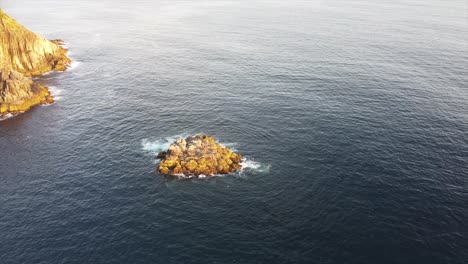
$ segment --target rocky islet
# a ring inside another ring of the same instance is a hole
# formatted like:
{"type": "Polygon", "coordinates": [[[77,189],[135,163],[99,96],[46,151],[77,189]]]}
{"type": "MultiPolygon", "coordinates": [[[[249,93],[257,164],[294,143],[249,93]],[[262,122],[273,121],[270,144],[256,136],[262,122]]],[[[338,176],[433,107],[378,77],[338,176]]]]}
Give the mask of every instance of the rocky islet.
{"type": "Polygon", "coordinates": [[[178,139],[170,145],[167,151],[161,152],[156,156],[161,160],[158,167],[159,173],[165,175],[188,175],[201,176],[199,175],[212,176],[218,174],[228,174],[241,169],[242,156],[234,152],[228,148],[216,142],[215,138],[207,135],[197,135],[188,137],[184,139],[178,139]]]}

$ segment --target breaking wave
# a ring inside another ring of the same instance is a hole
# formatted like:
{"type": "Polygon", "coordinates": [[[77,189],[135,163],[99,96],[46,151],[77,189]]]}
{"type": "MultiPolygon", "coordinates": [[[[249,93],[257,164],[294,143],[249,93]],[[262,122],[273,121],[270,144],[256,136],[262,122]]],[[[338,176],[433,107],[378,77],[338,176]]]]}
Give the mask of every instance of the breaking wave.
{"type": "Polygon", "coordinates": [[[15,116],[16,115],[10,114],[12,113],[8,113],[8,114],[2,117],[1,115],[0,117],[0,121],[6,120],[15,116]]]}
{"type": "Polygon", "coordinates": [[[68,67],[67,71],[71,71],[77,68],[77,67],[82,63],[71,58],[72,60],[72,61],[69,68],[68,67]]]}
{"type": "Polygon", "coordinates": [[[73,54],[74,54],[72,50],[70,49],[69,44],[68,42],[64,42],[64,44],[60,46],[68,50],[67,55],[71,60],[71,63],[67,70],[68,71],[70,71],[78,67],[81,63],[73,58],[73,54]]]}
{"type": "Polygon", "coordinates": [[[153,154],[156,154],[162,151],[164,151],[168,149],[171,143],[173,143],[176,139],[181,138],[185,138],[189,136],[190,135],[176,135],[172,136],[155,140],[145,139],[144,138],[141,142],[142,149],[146,152],[153,154]]]}
{"type": "Polygon", "coordinates": [[[254,171],[262,173],[266,173],[269,172],[271,165],[269,164],[263,164],[259,162],[247,158],[243,158],[243,159],[240,164],[241,164],[241,171],[254,171]]]}
{"type": "Polygon", "coordinates": [[[61,94],[62,94],[62,90],[55,86],[49,86],[48,88],[51,94],[54,98],[55,101],[58,101],[62,99],[61,94]]]}

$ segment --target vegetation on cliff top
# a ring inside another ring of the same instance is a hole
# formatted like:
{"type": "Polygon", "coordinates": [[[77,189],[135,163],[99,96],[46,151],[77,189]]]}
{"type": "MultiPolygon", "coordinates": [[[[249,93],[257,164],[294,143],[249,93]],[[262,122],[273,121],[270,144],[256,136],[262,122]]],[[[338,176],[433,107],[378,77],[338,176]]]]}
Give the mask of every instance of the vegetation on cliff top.
{"type": "Polygon", "coordinates": [[[4,13],[2,9],[0,7],[0,19],[5,23],[6,27],[10,29],[11,30],[15,30],[21,28],[21,25],[14,19],[10,17],[5,13],[4,13]]]}

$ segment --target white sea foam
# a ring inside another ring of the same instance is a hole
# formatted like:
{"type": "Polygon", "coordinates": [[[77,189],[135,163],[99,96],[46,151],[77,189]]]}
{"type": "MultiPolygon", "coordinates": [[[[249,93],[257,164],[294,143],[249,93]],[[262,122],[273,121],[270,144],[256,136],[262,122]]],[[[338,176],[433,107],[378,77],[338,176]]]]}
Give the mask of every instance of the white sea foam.
{"type": "Polygon", "coordinates": [[[154,141],[150,141],[147,139],[143,139],[141,143],[143,150],[150,152],[155,154],[161,151],[165,150],[169,147],[170,143],[163,140],[154,141]]]}
{"type": "Polygon", "coordinates": [[[235,143],[225,143],[217,142],[221,145],[230,149],[235,152],[238,152],[237,148],[235,147],[239,144],[235,143]]]}
{"type": "Polygon", "coordinates": [[[243,158],[242,162],[241,160],[241,165],[243,169],[259,169],[261,166],[261,164],[252,160],[248,160],[245,158],[243,158]]]}
{"type": "Polygon", "coordinates": [[[162,151],[164,151],[168,149],[171,143],[172,144],[176,139],[181,138],[185,138],[189,136],[187,135],[175,135],[169,137],[157,139],[157,140],[144,139],[141,141],[141,145],[143,150],[152,154],[156,154],[162,151]]]}
{"type": "Polygon", "coordinates": [[[61,94],[62,94],[62,90],[55,86],[50,86],[48,87],[50,92],[54,98],[55,101],[58,101],[62,99],[61,94]]]}
{"type": "Polygon", "coordinates": [[[243,158],[240,164],[241,166],[241,173],[251,171],[261,173],[265,173],[269,172],[271,166],[269,165],[271,164],[263,164],[259,162],[245,158],[243,158]]]}
{"type": "Polygon", "coordinates": [[[69,44],[68,42],[64,42],[62,46],[61,44],[62,47],[68,50],[67,55],[71,60],[71,63],[67,71],[70,71],[78,67],[78,66],[82,63],[74,59],[72,55],[74,54],[74,52],[70,50],[69,46],[67,45],[69,44]]]}
{"type": "Polygon", "coordinates": [[[71,60],[72,61],[67,71],[70,71],[78,67],[81,63],[73,58],[72,56],[74,53],[74,52],[70,50],[69,43],[67,42],[63,42],[62,47],[68,50],[67,55],[71,60]]]}
{"type": "Polygon", "coordinates": [[[72,60],[72,61],[69,68],[66,70],[69,71],[76,69],[81,63],[82,62],[77,61],[73,59],[72,60]]]}
{"type": "Polygon", "coordinates": [[[8,113],[8,114],[2,117],[0,117],[0,121],[2,121],[13,117],[16,116],[10,113],[8,113]]]}

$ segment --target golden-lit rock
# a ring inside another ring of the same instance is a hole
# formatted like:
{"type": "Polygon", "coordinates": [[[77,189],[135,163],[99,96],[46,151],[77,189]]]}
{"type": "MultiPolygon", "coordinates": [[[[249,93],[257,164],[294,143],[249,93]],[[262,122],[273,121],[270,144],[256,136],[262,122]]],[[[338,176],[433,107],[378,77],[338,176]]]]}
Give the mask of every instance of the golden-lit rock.
{"type": "Polygon", "coordinates": [[[0,116],[3,116],[9,113],[12,114],[17,114],[28,110],[34,106],[44,104],[50,104],[54,102],[54,100],[47,87],[34,83],[31,79],[11,70],[4,70],[0,69],[0,116]]]}
{"type": "Polygon", "coordinates": [[[0,116],[28,111],[33,106],[48,103],[53,103],[54,101],[52,96],[46,87],[34,83],[28,76],[36,76],[51,71],[65,71],[70,65],[71,61],[66,54],[68,50],[62,47],[64,41],[58,40],[50,41],[30,31],[14,20],[7,15],[0,8],[0,116]]]}
{"type": "Polygon", "coordinates": [[[159,169],[159,173],[164,174],[165,174],[169,173],[169,169],[166,167],[161,167],[160,165],[159,169]]]}
{"type": "Polygon", "coordinates": [[[223,146],[217,143],[213,137],[202,135],[192,136],[183,139],[179,139],[170,145],[166,152],[161,152],[156,156],[161,160],[158,167],[158,173],[172,175],[180,174],[197,176],[202,174],[207,176],[211,176],[217,174],[227,174],[239,170],[241,167],[240,163],[242,159],[242,156],[223,146]]]}
{"type": "Polygon", "coordinates": [[[190,160],[186,165],[185,167],[187,171],[196,171],[194,170],[198,167],[198,163],[194,160],[190,160]]]}

